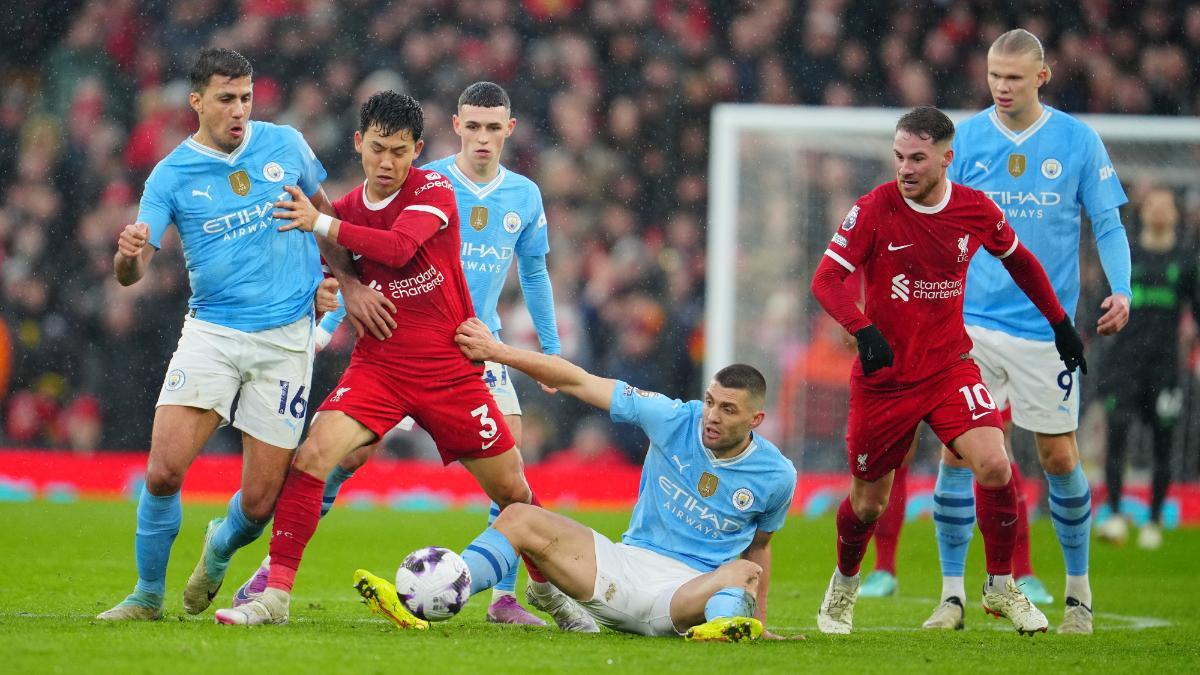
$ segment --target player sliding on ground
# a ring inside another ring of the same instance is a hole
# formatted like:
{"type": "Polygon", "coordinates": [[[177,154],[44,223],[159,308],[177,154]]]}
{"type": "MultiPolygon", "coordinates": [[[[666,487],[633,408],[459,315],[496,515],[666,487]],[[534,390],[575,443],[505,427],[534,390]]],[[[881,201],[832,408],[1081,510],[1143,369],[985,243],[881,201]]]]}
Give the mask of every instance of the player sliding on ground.
{"type": "Polygon", "coordinates": [[[895,182],[885,183],[858,200],[836,232],[814,276],[812,291],[824,309],[856,338],[860,358],[852,371],[847,443],[853,485],[837,514],[837,565],[816,619],[822,633],[850,633],[860,580],[859,567],[875,523],[887,506],[894,470],[900,466],[923,419],[950,450],[967,462],[977,481],[977,511],[988,563],[983,602],[986,612],[1009,618],[1020,634],[1047,630],[1047,619],[1016,587],[1011,572],[1018,503],[1004,446],[1001,417],[969,353],[972,345],[962,320],[964,283],[971,258],[980,247],[1003,262],[1005,269],[1053,327],[1057,350],[1068,371],[1084,365],[1082,343],[1036,258],[1021,245],[999,208],[982,192],[949,182],[945,173],[955,154],[950,148],[955,129],[949,118],[934,107],[919,107],[899,118],[894,141],[895,182]],[[861,312],[842,281],[860,265],[864,268],[866,304],[861,312]]]}
{"type": "MultiPolygon", "coordinates": [[[[551,584],[575,600],[601,624],[618,631],[650,636],[684,635],[693,640],[743,640],[763,636],[771,561],[770,540],[783,525],[795,490],[796,470],[774,445],[754,432],[764,419],[765,378],[754,368],[739,364],[718,370],[701,401],[680,401],[591,374],[566,360],[498,343],[485,323],[473,318],[460,325],[456,339],[470,360],[502,363],[592,405],[609,411],[613,421],[638,425],[651,439],[632,519],[619,544],[568,518],[531,505],[513,504],[462,555],[472,574],[472,594],[488,588],[517,564],[518,555],[536,564],[548,582],[530,582],[529,595],[545,593],[551,584]]],[[[372,608],[402,607],[390,583],[368,574],[372,587],[359,586],[372,608]]]]}
{"type": "MultiPolygon", "coordinates": [[[[304,550],[319,523],[325,479],[341,459],[378,439],[408,414],[432,434],[444,463],[460,461],[491,499],[502,505],[537,502],[524,478],[520,455],[495,402],[481,378],[482,368],[466,359],[453,341],[457,325],[474,314],[459,258],[460,240],[458,214],[453,188],[443,175],[411,166],[422,150],[423,111],[413,98],[388,91],[375,94],[362,107],[354,145],[361,155],[366,181],[333,204],[338,219],[319,213],[298,189],[288,188],[294,201],[277,201],[278,217],[361,256],[358,267],[362,283],[381,290],[395,306],[391,324],[402,328],[383,341],[366,336],[357,341],[346,372],[321,407],[284,483],[274,520],[267,587],[255,600],[215,613],[218,623],[253,625],[288,621],[290,595],[304,550]]],[[[597,630],[588,616],[560,595],[540,597],[534,606],[546,609],[564,630],[597,630]]],[[[347,264],[346,257],[326,256],[332,267],[347,264]]],[[[527,568],[532,579],[543,579],[532,563],[527,568]]],[[[404,618],[414,625],[424,625],[412,616],[404,618]]]]}

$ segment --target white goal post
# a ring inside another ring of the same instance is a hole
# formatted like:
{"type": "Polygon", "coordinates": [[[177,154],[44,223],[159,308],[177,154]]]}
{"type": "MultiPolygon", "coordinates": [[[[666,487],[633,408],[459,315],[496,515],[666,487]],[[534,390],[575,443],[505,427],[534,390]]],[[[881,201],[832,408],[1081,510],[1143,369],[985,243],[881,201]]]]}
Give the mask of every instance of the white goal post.
{"type": "MultiPolygon", "coordinates": [[[[815,314],[807,283],[831,233],[855,198],[891,176],[891,141],[897,119],[907,110],[724,104],[713,109],[710,137],[704,379],[706,383],[721,366],[743,360],[763,369],[771,395],[779,401],[789,365],[802,356],[818,358],[807,351],[815,314]]],[[[1098,115],[1079,115],[1103,138],[1126,189],[1141,181],[1172,186],[1200,201],[1200,119],[1098,115]]],[[[786,425],[787,433],[775,421],[765,430],[786,452],[798,453],[806,439],[805,398],[808,387],[793,387],[786,400],[800,409],[786,425]]],[[[950,111],[957,122],[974,112],[950,111]]]]}

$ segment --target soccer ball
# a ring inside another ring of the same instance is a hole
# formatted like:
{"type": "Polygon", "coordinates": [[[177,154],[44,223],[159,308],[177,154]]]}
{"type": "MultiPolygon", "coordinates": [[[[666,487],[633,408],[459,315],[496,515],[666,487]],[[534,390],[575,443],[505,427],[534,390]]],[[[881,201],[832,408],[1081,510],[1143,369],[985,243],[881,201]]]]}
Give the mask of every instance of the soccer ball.
{"type": "Polygon", "coordinates": [[[459,612],[470,597],[471,575],[465,561],[456,553],[448,549],[439,547],[426,547],[413,552],[404,559],[396,574],[396,592],[403,605],[417,617],[430,621],[441,621],[451,618],[459,612]]]}

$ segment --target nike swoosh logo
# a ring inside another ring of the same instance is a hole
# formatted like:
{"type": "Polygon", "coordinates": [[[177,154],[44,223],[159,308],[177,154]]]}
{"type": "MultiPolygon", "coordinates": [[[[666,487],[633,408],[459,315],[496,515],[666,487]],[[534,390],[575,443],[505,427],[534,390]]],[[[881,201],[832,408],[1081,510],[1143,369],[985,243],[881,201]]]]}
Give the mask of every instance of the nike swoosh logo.
{"type": "Polygon", "coordinates": [[[988,415],[992,411],[984,411],[986,412],[977,413],[972,415],[972,420],[977,420],[988,415]]]}
{"type": "Polygon", "coordinates": [[[899,246],[896,246],[890,243],[889,242],[888,247],[888,251],[896,251],[904,249],[912,246],[915,244],[907,244],[899,246]]]}
{"type": "Polygon", "coordinates": [[[499,438],[498,434],[497,437],[493,439],[490,442],[481,444],[481,450],[487,450],[495,444],[499,438]]]}
{"type": "Polygon", "coordinates": [[[1009,527],[1013,525],[1017,522],[1018,518],[1014,517],[1014,519],[1008,522],[1002,523],[1001,524],[1002,527],[1009,527]]]}

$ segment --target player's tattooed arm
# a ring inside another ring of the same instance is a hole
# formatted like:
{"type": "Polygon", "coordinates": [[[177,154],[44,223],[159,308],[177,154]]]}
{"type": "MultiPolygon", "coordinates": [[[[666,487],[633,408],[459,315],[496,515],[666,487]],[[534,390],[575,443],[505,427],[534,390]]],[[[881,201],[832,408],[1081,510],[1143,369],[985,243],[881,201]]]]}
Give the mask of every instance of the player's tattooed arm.
{"type": "Polygon", "coordinates": [[[455,339],[463,353],[474,362],[494,361],[522,371],[543,385],[553,388],[604,410],[609,410],[616,380],[599,377],[558,356],[548,355],[503,344],[495,340],[487,326],[477,318],[473,317],[459,325],[455,339]]]}
{"type": "Polygon", "coordinates": [[[156,249],[153,245],[149,245],[149,226],[145,223],[126,224],[118,239],[118,248],[114,258],[114,272],[119,283],[123,286],[128,286],[134,284],[142,278],[156,249]]]}

